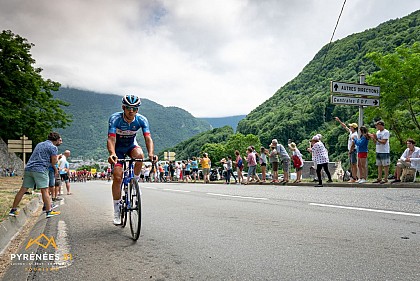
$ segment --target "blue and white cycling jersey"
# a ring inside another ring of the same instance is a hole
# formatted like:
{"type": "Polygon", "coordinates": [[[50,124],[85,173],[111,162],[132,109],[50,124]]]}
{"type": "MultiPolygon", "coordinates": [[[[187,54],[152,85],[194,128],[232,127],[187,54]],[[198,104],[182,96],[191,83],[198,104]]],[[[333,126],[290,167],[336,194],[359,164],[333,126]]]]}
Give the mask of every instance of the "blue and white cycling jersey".
{"type": "Polygon", "coordinates": [[[142,115],[137,113],[134,120],[130,124],[124,119],[123,112],[118,112],[111,115],[109,119],[109,123],[108,136],[116,136],[116,148],[121,147],[129,147],[133,145],[138,146],[136,139],[136,132],[141,128],[144,136],[149,136],[150,134],[149,124],[147,118],[142,115]]]}

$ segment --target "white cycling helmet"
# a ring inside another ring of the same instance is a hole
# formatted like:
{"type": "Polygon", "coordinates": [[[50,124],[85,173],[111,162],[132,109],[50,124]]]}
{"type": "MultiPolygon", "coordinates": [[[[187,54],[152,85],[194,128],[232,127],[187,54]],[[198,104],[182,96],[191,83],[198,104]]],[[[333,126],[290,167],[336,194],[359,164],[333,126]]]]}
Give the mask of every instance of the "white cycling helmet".
{"type": "Polygon", "coordinates": [[[140,98],[134,95],[124,95],[122,99],[122,104],[125,106],[135,107],[139,107],[141,105],[141,101],[140,98]]]}

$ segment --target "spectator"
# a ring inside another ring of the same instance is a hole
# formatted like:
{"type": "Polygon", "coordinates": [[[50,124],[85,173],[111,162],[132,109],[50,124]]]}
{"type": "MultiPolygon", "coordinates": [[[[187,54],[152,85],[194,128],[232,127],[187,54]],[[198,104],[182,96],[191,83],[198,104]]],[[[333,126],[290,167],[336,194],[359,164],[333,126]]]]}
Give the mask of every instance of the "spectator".
{"type": "Polygon", "coordinates": [[[296,180],[292,183],[300,183],[301,181],[303,167],[304,165],[302,155],[301,153],[294,142],[292,142],[288,144],[288,145],[292,152],[292,156],[293,164],[296,170],[296,180]]]}
{"type": "Polygon", "coordinates": [[[194,183],[196,182],[197,176],[199,179],[198,164],[196,157],[192,157],[191,165],[192,173],[192,174],[194,178],[194,183]]]}
{"type": "Polygon", "coordinates": [[[51,132],[48,136],[48,140],[37,144],[25,168],[24,173],[22,186],[16,195],[11,209],[9,215],[15,217],[19,215],[17,207],[22,199],[23,195],[27,192],[28,188],[32,188],[36,185],[41,190],[42,198],[46,212],[46,216],[47,218],[61,214],[60,212],[52,211],[51,204],[51,199],[49,195],[49,173],[48,169],[50,165],[55,165],[57,162],[58,146],[61,142],[61,138],[59,134],[55,132],[51,132]]]}
{"type": "Polygon", "coordinates": [[[283,173],[284,171],[283,180],[279,183],[281,183],[284,185],[288,183],[289,181],[289,173],[290,161],[290,157],[287,152],[283,145],[278,143],[277,139],[273,139],[271,144],[276,146],[276,150],[279,156],[279,161],[283,162],[282,163],[283,173]]]}
{"type": "Polygon", "coordinates": [[[183,179],[185,179],[187,183],[190,181],[192,181],[192,179],[190,175],[191,173],[191,161],[189,158],[186,162],[185,160],[185,169],[183,177],[183,179]]]}
{"type": "Polygon", "coordinates": [[[271,151],[269,154],[269,161],[272,167],[272,181],[270,182],[274,183],[278,182],[278,169],[279,159],[278,154],[276,148],[276,144],[275,146],[272,142],[270,145],[271,151]]]}
{"type": "Polygon", "coordinates": [[[205,183],[209,183],[210,181],[209,177],[211,164],[209,163],[211,163],[207,153],[203,153],[203,158],[200,159],[200,163],[202,167],[203,175],[203,182],[205,183]]]}
{"type": "Polygon", "coordinates": [[[170,178],[169,167],[168,162],[164,162],[166,163],[163,165],[164,172],[165,182],[170,180],[170,178]]]}
{"type": "Polygon", "coordinates": [[[317,166],[316,171],[319,184],[314,186],[317,187],[321,187],[323,186],[322,181],[321,171],[323,168],[328,177],[328,181],[326,182],[332,182],[331,175],[329,171],[328,166],[329,161],[328,152],[323,143],[319,141],[319,137],[318,136],[314,136],[311,140],[311,147],[307,150],[312,153],[312,159],[317,166]]]}
{"type": "Polygon", "coordinates": [[[233,179],[234,177],[235,183],[237,183],[237,179],[233,172],[232,167],[233,166],[232,161],[232,157],[230,156],[228,156],[226,162],[225,160],[226,168],[226,183],[229,184],[230,184],[230,178],[232,175],[233,179]]]}
{"type": "Polygon", "coordinates": [[[236,168],[238,179],[237,177],[238,184],[242,184],[244,183],[244,179],[242,174],[243,166],[244,168],[243,161],[243,160],[241,156],[239,151],[237,150],[236,149],[235,154],[236,158],[234,163],[236,164],[236,168]]]}
{"type": "Polygon", "coordinates": [[[413,139],[409,138],[406,142],[407,148],[398,160],[396,168],[396,179],[391,183],[396,183],[401,182],[401,174],[403,169],[408,168],[415,168],[419,169],[420,167],[420,148],[415,146],[416,142],[413,139]]]}
{"type": "Polygon", "coordinates": [[[349,132],[348,142],[347,147],[348,145],[348,153],[350,166],[351,176],[350,180],[347,182],[349,182],[353,183],[358,181],[357,158],[357,153],[353,139],[355,139],[358,137],[357,132],[358,125],[355,123],[350,123],[348,128],[338,117],[335,117],[335,120],[339,122],[344,129],[348,132],[349,132]]]}
{"type": "Polygon", "coordinates": [[[175,172],[175,165],[174,161],[170,161],[168,165],[170,166],[168,166],[169,172],[169,177],[170,177],[169,181],[173,181],[175,180],[174,176],[175,172]]]}
{"type": "Polygon", "coordinates": [[[360,138],[354,137],[352,137],[353,140],[357,148],[358,163],[358,167],[360,176],[360,178],[357,182],[360,184],[367,182],[367,164],[368,148],[368,144],[370,137],[367,129],[365,126],[361,126],[360,129],[360,138]]]}
{"type": "Polygon", "coordinates": [[[377,179],[372,183],[378,183],[383,184],[388,182],[389,167],[390,161],[390,148],[389,141],[390,135],[389,131],[384,128],[384,122],[381,120],[375,123],[375,125],[378,130],[376,134],[370,134],[370,136],[376,144],[376,164],[378,167],[378,175],[377,179]],[[382,171],[384,171],[384,176],[382,179],[382,171]]]}
{"type": "Polygon", "coordinates": [[[71,195],[70,188],[70,180],[69,176],[70,174],[69,163],[67,160],[68,157],[70,157],[70,150],[65,150],[58,163],[61,182],[64,182],[66,187],[67,193],[67,195],[71,195]]]}
{"type": "Polygon", "coordinates": [[[257,165],[255,152],[254,154],[253,150],[255,150],[251,147],[248,147],[247,150],[247,158],[246,160],[248,164],[248,170],[247,181],[244,183],[247,184],[250,182],[250,177],[252,181],[254,178],[257,182],[259,182],[259,179],[257,175],[256,174],[256,167],[257,165]]]}
{"type": "Polygon", "coordinates": [[[164,175],[165,177],[165,174],[163,166],[162,166],[160,162],[158,165],[158,180],[156,181],[160,182],[164,182],[165,180],[164,175]]]}
{"type": "Polygon", "coordinates": [[[259,161],[261,167],[262,181],[264,183],[266,182],[266,178],[267,160],[267,156],[269,153],[269,152],[266,148],[262,147],[260,148],[259,161]]]}

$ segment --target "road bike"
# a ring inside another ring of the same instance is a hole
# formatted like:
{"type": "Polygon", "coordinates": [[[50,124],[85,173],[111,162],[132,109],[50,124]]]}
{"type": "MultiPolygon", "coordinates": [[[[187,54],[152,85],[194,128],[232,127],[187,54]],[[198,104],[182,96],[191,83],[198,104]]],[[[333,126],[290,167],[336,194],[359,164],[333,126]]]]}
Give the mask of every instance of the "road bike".
{"type": "Polygon", "coordinates": [[[130,226],[132,238],[136,241],[140,237],[141,223],[141,191],[137,180],[134,175],[134,162],[145,162],[151,160],[137,159],[129,158],[131,159],[118,159],[117,161],[123,164],[123,179],[121,185],[121,202],[120,207],[121,221],[121,225],[123,229],[126,225],[128,217],[130,218],[130,226]]]}

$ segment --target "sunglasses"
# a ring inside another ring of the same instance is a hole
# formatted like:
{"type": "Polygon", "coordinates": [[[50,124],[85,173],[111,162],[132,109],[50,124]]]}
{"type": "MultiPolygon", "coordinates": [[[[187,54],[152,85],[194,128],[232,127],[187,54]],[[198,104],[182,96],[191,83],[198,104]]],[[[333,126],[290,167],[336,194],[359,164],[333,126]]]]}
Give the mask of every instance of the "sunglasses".
{"type": "Polygon", "coordinates": [[[129,110],[138,111],[139,109],[139,107],[135,107],[125,106],[124,109],[128,110],[131,111],[129,110]]]}

